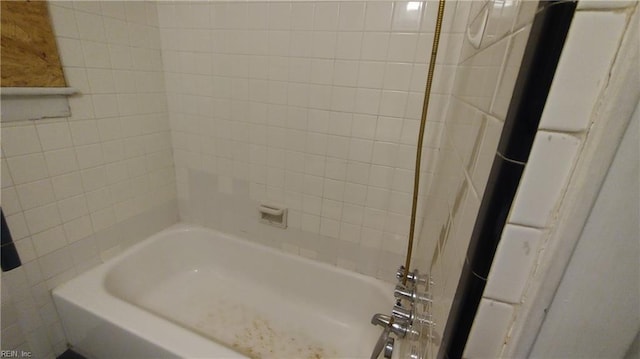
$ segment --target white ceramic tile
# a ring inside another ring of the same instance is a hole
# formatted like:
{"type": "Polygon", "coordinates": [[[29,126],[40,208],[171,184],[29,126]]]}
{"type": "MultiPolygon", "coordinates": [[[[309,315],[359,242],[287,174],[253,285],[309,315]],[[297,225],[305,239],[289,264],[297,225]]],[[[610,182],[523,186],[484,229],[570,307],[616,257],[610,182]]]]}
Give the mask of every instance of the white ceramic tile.
{"type": "Polygon", "coordinates": [[[107,69],[87,69],[87,77],[92,93],[114,93],[115,87],[112,71],[107,69]]]}
{"type": "Polygon", "coordinates": [[[307,232],[314,233],[319,233],[320,227],[320,218],[319,216],[303,213],[302,215],[302,219],[301,226],[302,230],[307,232]]]}
{"type": "Polygon", "coordinates": [[[369,62],[361,61],[359,65],[358,79],[358,83],[357,83],[359,87],[374,88],[382,88],[385,74],[385,63],[381,62],[369,62]]]}
{"type": "Polygon", "coordinates": [[[74,14],[73,10],[65,8],[58,6],[50,6],[50,13],[54,30],[57,36],[61,36],[74,38],[78,38],[78,31],[74,14]]]}
{"type": "Polygon", "coordinates": [[[82,185],[82,180],[79,172],[74,172],[50,178],[51,180],[55,196],[57,200],[63,199],[68,197],[82,193],[83,190],[82,185]]]}
{"type": "MultiPolygon", "coordinates": [[[[397,148],[397,152],[396,167],[400,168],[405,169],[413,170],[415,165],[416,148],[412,144],[411,146],[403,145],[399,145],[397,148]]],[[[427,156],[423,157],[428,160],[427,156]]]]}
{"type": "Polygon", "coordinates": [[[388,166],[392,166],[396,165],[398,147],[396,144],[384,142],[374,142],[373,154],[372,163],[382,165],[388,166]]]}
{"type": "MultiPolygon", "coordinates": [[[[113,117],[119,115],[118,95],[110,94],[103,94],[99,95],[93,95],[92,98],[94,110],[95,117],[98,118],[113,117]]],[[[141,96],[137,98],[142,99],[141,96]]],[[[75,136],[74,139],[75,142],[75,136]]]]}
{"type": "Polygon", "coordinates": [[[363,185],[359,184],[351,183],[346,183],[345,188],[344,202],[356,205],[364,205],[366,200],[367,187],[363,185]]]}
{"type": "Polygon", "coordinates": [[[102,146],[99,144],[91,144],[93,145],[81,146],[76,147],[76,156],[78,165],[80,169],[91,168],[103,164],[104,162],[102,150],[102,146]]]}
{"type": "Polygon", "coordinates": [[[384,188],[391,188],[393,180],[394,168],[385,166],[372,165],[370,169],[369,178],[369,185],[372,186],[384,188]]]}
{"type": "Polygon", "coordinates": [[[352,123],[351,136],[359,138],[370,139],[374,138],[376,129],[376,117],[371,115],[359,114],[354,114],[352,123]]]}
{"type": "Polygon", "coordinates": [[[96,241],[93,237],[88,237],[84,239],[73,243],[69,247],[72,257],[75,263],[81,263],[81,262],[94,257],[98,255],[98,249],[96,241]]]}
{"type": "Polygon", "coordinates": [[[86,67],[91,67],[106,68],[110,67],[110,59],[108,47],[105,43],[98,42],[86,40],[82,40],[81,42],[85,60],[86,67]]]}
{"type": "MultiPolygon", "coordinates": [[[[309,30],[313,28],[314,7],[314,3],[295,3],[295,1],[292,5],[292,28],[295,29],[305,30],[309,30]]],[[[250,7],[251,10],[254,7],[250,7]]]]}
{"type": "Polygon", "coordinates": [[[18,126],[4,127],[2,130],[2,147],[4,154],[8,157],[33,153],[41,151],[40,143],[35,128],[32,124],[28,126],[18,126]]]}
{"type": "Polygon", "coordinates": [[[387,59],[390,61],[409,62],[414,60],[418,38],[418,34],[414,33],[392,33],[389,38],[389,42],[387,59]]]}
{"type": "Polygon", "coordinates": [[[509,222],[540,228],[546,227],[565,188],[574,165],[574,162],[581,144],[581,139],[568,134],[539,131],[535,138],[530,156],[525,168],[509,217],[509,222]]]}
{"type": "Polygon", "coordinates": [[[329,31],[313,31],[313,46],[311,50],[311,54],[313,57],[324,58],[334,58],[335,56],[336,42],[337,36],[335,32],[329,31]]]}
{"type": "Polygon", "coordinates": [[[351,86],[355,87],[357,83],[358,79],[358,62],[354,61],[342,61],[336,60],[334,65],[333,82],[334,85],[347,86],[351,86]]]}
{"type": "Polygon", "coordinates": [[[503,123],[492,117],[485,117],[485,126],[480,147],[477,151],[475,163],[471,175],[472,181],[477,193],[483,193],[486,185],[493,162],[495,158],[498,145],[502,131],[503,123]]]}
{"type": "Polygon", "coordinates": [[[14,214],[22,210],[16,189],[17,188],[11,187],[7,187],[2,189],[1,195],[3,212],[7,215],[14,214]]]}
{"type": "Polygon", "coordinates": [[[593,0],[580,0],[578,3],[578,10],[589,9],[613,9],[629,7],[634,5],[636,1],[622,0],[611,1],[593,0]]]}
{"type": "Polygon", "coordinates": [[[508,108],[519,71],[520,66],[531,28],[529,25],[513,35],[510,41],[506,60],[502,68],[502,74],[492,103],[491,112],[500,119],[505,120],[508,108]]]}
{"type": "Polygon", "coordinates": [[[316,3],[314,6],[314,30],[335,30],[338,26],[338,20],[339,4],[327,2],[328,3],[316,3]]]}
{"type": "Polygon", "coordinates": [[[380,107],[379,112],[381,115],[393,117],[403,117],[405,111],[407,100],[407,93],[399,91],[383,91],[382,96],[380,102],[380,107]]]}
{"type": "Polygon", "coordinates": [[[339,29],[343,31],[353,31],[362,30],[363,28],[365,12],[365,2],[343,2],[340,4],[339,17],[339,29]]]}
{"type": "MultiPolygon", "coordinates": [[[[332,110],[347,113],[349,117],[354,110],[355,104],[356,89],[351,87],[334,87],[332,92],[331,107],[332,110]]],[[[336,134],[348,136],[351,127],[350,120],[347,124],[343,122],[345,127],[343,129],[342,125],[336,130],[340,131],[334,134],[336,134]]]]}
{"type": "Polygon", "coordinates": [[[381,31],[390,30],[393,13],[393,2],[368,2],[366,6],[364,29],[368,31],[381,31]]]}
{"type": "Polygon", "coordinates": [[[71,3],[73,4],[73,8],[82,12],[94,14],[101,14],[101,8],[100,4],[96,3],[71,3]]]}
{"type": "Polygon", "coordinates": [[[385,117],[379,117],[375,135],[375,139],[380,141],[395,142],[399,141],[402,130],[403,121],[399,118],[385,117]]]}
{"type": "Polygon", "coordinates": [[[367,163],[349,161],[347,167],[347,181],[358,184],[364,185],[368,184],[370,165],[367,163]]]}
{"type": "Polygon", "coordinates": [[[0,160],[1,170],[0,172],[1,176],[1,185],[3,189],[10,186],[13,186],[13,180],[11,176],[7,161],[3,156],[0,160]]]}
{"type": "Polygon", "coordinates": [[[403,1],[394,3],[394,11],[392,23],[392,29],[395,31],[418,31],[420,26],[423,4],[425,3],[417,1],[403,1]]]}
{"type": "Polygon", "coordinates": [[[94,231],[97,232],[104,230],[115,224],[115,214],[113,208],[109,207],[92,213],[90,216],[94,231]]]}
{"type": "Polygon", "coordinates": [[[68,198],[58,201],[58,207],[61,218],[63,222],[67,222],[71,220],[90,213],[87,207],[87,198],[83,195],[79,195],[72,197],[68,198]]]}
{"type": "Polygon", "coordinates": [[[337,33],[335,54],[336,58],[343,59],[348,59],[355,60],[360,58],[361,49],[362,45],[363,32],[341,32],[343,31],[337,33]]]}
{"type": "Polygon", "coordinates": [[[483,296],[489,298],[517,304],[520,303],[523,292],[527,284],[532,268],[534,262],[537,256],[537,252],[542,239],[542,231],[537,229],[507,224],[504,228],[489,275],[488,280],[483,296]]]}
{"type": "Polygon", "coordinates": [[[56,251],[45,255],[39,258],[38,261],[40,264],[43,274],[47,279],[59,274],[73,267],[73,262],[68,249],[64,247],[56,251]]]}
{"type": "Polygon", "coordinates": [[[366,207],[364,211],[363,222],[363,226],[366,227],[378,230],[382,230],[384,228],[385,218],[385,214],[383,210],[375,209],[370,207],[366,207]]]}
{"type": "Polygon", "coordinates": [[[520,1],[518,12],[519,12],[514,23],[513,29],[516,30],[526,24],[532,22],[536,12],[538,8],[538,1],[520,1]]]}
{"type": "Polygon", "coordinates": [[[59,150],[45,152],[46,165],[49,175],[56,176],[74,171],[78,169],[78,166],[75,151],[70,148],[59,150]]]}
{"type": "Polygon", "coordinates": [[[17,347],[25,341],[24,334],[19,324],[16,323],[14,324],[2,329],[2,340],[3,344],[6,348],[13,349],[17,347]]]}
{"type": "Polygon", "coordinates": [[[366,32],[363,34],[362,43],[361,58],[365,60],[372,60],[383,61],[387,59],[387,51],[389,47],[389,42],[390,34],[385,32],[366,32]]]}
{"type": "Polygon", "coordinates": [[[541,119],[540,128],[553,130],[577,132],[588,128],[596,99],[606,82],[610,68],[624,30],[626,22],[626,14],[619,12],[598,12],[577,12],[572,22],[549,93],[541,119]]]}
{"type": "Polygon", "coordinates": [[[414,179],[414,175],[412,170],[407,170],[396,168],[394,171],[394,175],[392,189],[396,191],[403,191],[408,192],[412,190],[413,183],[414,179]]]}
{"type": "MultiPolygon", "coordinates": [[[[24,238],[20,240],[14,241],[15,246],[21,260],[26,269],[27,264],[37,258],[37,255],[34,248],[31,238],[24,238]]],[[[27,273],[28,275],[28,270],[27,273]]]]}
{"type": "Polygon", "coordinates": [[[68,222],[63,225],[66,236],[69,242],[74,242],[90,236],[93,232],[91,221],[89,216],[85,216],[73,220],[68,222]]]}
{"type": "Polygon", "coordinates": [[[34,234],[38,233],[42,231],[53,227],[61,223],[60,218],[56,204],[51,204],[25,211],[24,214],[25,219],[30,232],[34,234]]]}
{"type": "Polygon", "coordinates": [[[483,298],[480,303],[464,351],[463,357],[468,358],[494,358],[499,357],[514,311],[514,309],[511,305],[483,298]]]}
{"type": "Polygon", "coordinates": [[[359,225],[362,223],[363,211],[364,206],[359,206],[348,204],[344,204],[342,214],[342,221],[348,223],[359,225]]]}
{"type": "Polygon", "coordinates": [[[99,142],[99,134],[97,126],[97,122],[94,120],[87,120],[85,121],[75,121],[69,123],[71,134],[75,145],[84,145],[99,142]]]}
{"type": "Polygon", "coordinates": [[[458,1],[455,11],[455,16],[451,20],[451,22],[449,30],[453,33],[463,33],[466,31],[467,23],[471,9],[471,7],[475,2],[463,1],[458,1]]]}
{"type": "Polygon", "coordinates": [[[108,18],[104,18],[105,37],[106,37],[108,43],[112,44],[125,45],[129,45],[129,37],[127,23],[124,21],[117,19],[108,18]]]}
{"type": "Polygon", "coordinates": [[[387,63],[385,68],[384,75],[384,80],[383,85],[385,89],[394,90],[407,91],[409,87],[412,77],[413,66],[409,63],[387,63]]]}
{"type": "Polygon", "coordinates": [[[382,231],[377,230],[365,227],[362,227],[361,234],[360,243],[365,247],[370,248],[374,248],[376,249],[381,248],[382,240],[382,231]]]}
{"type": "Polygon", "coordinates": [[[372,187],[368,187],[367,194],[366,203],[367,207],[379,210],[387,210],[389,202],[390,191],[382,188],[372,187]]]}
{"type": "Polygon", "coordinates": [[[104,28],[102,20],[102,17],[97,15],[84,13],[79,13],[76,17],[76,22],[77,22],[79,38],[85,40],[100,41],[104,42],[106,39],[104,28]]]}
{"type": "Polygon", "coordinates": [[[31,237],[37,256],[40,257],[63,247],[67,244],[64,232],[61,226],[57,226],[49,230],[36,234],[31,237]]]}
{"type": "Polygon", "coordinates": [[[348,137],[340,136],[329,136],[328,139],[327,156],[332,157],[343,159],[347,159],[349,154],[349,147],[350,145],[348,137]]]}
{"type": "Polygon", "coordinates": [[[37,124],[36,126],[42,148],[45,151],[56,149],[64,148],[72,146],[72,142],[71,135],[68,124],[66,122],[49,123],[37,124]]]}
{"type": "Polygon", "coordinates": [[[11,215],[6,217],[7,224],[11,231],[12,237],[15,241],[26,237],[30,234],[29,229],[26,222],[25,215],[22,213],[16,213],[18,214],[11,215]]]}
{"type": "Polygon", "coordinates": [[[16,186],[16,189],[23,209],[26,210],[53,202],[55,198],[53,188],[50,180],[47,179],[16,186]]]}
{"type": "MultiPolygon", "coordinates": [[[[161,4],[159,14],[162,27],[162,53],[170,106],[175,112],[170,116],[174,157],[178,166],[219,173],[229,177],[248,178],[251,198],[281,198],[292,208],[301,208],[296,225],[303,231],[324,234],[356,243],[365,233],[372,238],[362,241],[370,248],[381,249],[382,238],[388,238],[407,230],[404,225],[407,194],[412,182],[411,169],[415,150],[412,146],[420,109],[422,84],[411,81],[419,36],[415,33],[423,11],[411,12],[413,7],[433,4],[404,2],[366,3],[359,2],[313,3],[249,3],[230,6],[222,3],[197,4],[207,8],[214,30],[207,35],[194,31],[203,25],[205,16],[194,14],[193,4],[161,4]],[[361,231],[358,227],[367,202],[381,208],[386,201],[395,212],[384,226],[386,215],[382,213],[380,228],[361,231]],[[332,200],[352,207],[350,213],[345,209],[339,218],[332,200]],[[388,191],[367,197],[368,185],[388,191]],[[212,38],[213,47],[200,46],[199,41],[212,38]],[[204,122],[200,116],[217,118],[211,124],[204,122]],[[311,202],[326,203],[323,214],[321,206],[311,206],[311,202]],[[372,162],[376,164],[373,178],[370,173],[372,162]]],[[[122,129],[99,127],[99,136],[84,142],[83,146],[110,140],[110,144],[101,143],[105,162],[144,155],[146,147],[137,145],[134,138],[125,139],[118,154],[117,137],[142,134],[142,119],[137,118],[134,97],[119,96],[115,102],[105,93],[91,97],[97,117],[108,119],[126,113],[132,116],[121,119],[122,129]]],[[[131,176],[144,176],[154,165],[132,158],[126,162],[126,171],[119,164],[82,171],[83,187],[101,194],[106,184],[114,197],[126,202],[127,194],[140,185],[120,185],[126,172],[131,176]]],[[[133,83],[127,80],[127,73],[113,71],[115,91],[135,95],[141,87],[153,91],[149,83],[138,79],[133,83]]],[[[118,49],[119,54],[111,55],[111,65],[128,66],[127,56],[134,57],[130,66],[145,66],[143,53],[118,49]]],[[[126,34],[142,46],[140,34],[126,34]]],[[[68,186],[60,185],[61,195],[70,196],[68,186]]],[[[448,82],[438,83],[438,91],[446,91],[448,82]]],[[[123,33],[110,35],[106,35],[124,40],[123,33]]],[[[92,138],[89,124],[85,129],[92,138]]]]}
{"type": "Polygon", "coordinates": [[[16,184],[21,184],[46,178],[48,175],[44,157],[41,153],[37,153],[28,155],[13,157],[6,160],[10,170],[13,181],[16,184]]]}
{"type": "Polygon", "coordinates": [[[502,37],[511,30],[514,21],[518,14],[518,2],[506,3],[498,1],[493,1],[489,6],[489,10],[481,46],[489,45],[502,37]]]}
{"type": "MultiPolygon", "coordinates": [[[[172,186],[170,143],[167,135],[169,128],[161,61],[159,30],[146,25],[157,26],[155,4],[93,3],[58,3],[49,5],[68,83],[83,93],[69,99],[72,115],[69,119],[56,119],[41,121],[32,126],[3,127],[3,154],[10,158],[2,161],[3,175],[4,209],[28,276],[24,282],[40,286],[32,291],[41,310],[25,310],[21,319],[29,331],[27,340],[36,357],[52,357],[53,351],[65,349],[61,326],[42,327],[41,316],[48,322],[54,320],[53,306],[46,303],[47,290],[96,263],[96,251],[79,249],[70,257],[66,242],[80,241],[92,235],[93,228],[106,229],[115,223],[116,217],[109,205],[114,198],[133,205],[134,211],[126,211],[130,218],[134,213],[145,212],[176,193],[172,186]],[[137,177],[130,181],[123,174],[123,168],[137,177]],[[122,191],[110,196],[112,187],[104,187],[109,183],[122,191]],[[104,161],[109,163],[107,167],[92,167],[104,161]],[[148,190],[153,190],[156,195],[151,199],[148,190]],[[78,172],[79,165],[90,169],[78,172]],[[22,200],[24,206],[10,204],[22,200]],[[85,189],[90,192],[86,198],[82,194],[85,189]],[[51,193],[58,202],[52,203],[51,193]],[[96,210],[90,217],[89,209],[96,210]],[[120,119],[123,114],[132,116],[120,119]],[[30,129],[36,129],[36,137],[30,129]]],[[[208,49],[197,42],[208,37],[209,32],[189,31],[194,35],[181,43],[178,36],[174,36],[164,43],[196,50],[208,49]]],[[[178,58],[180,63],[201,71],[213,69],[210,58],[190,55],[178,58]]],[[[207,9],[190,14],[193,25],[199,28],[205,26],[210,13],[207,9]]],[[[197,99],[195,108],[198,114],[208,114],[203,100],[197,99]]],[[[209,89],[197,78],[195,89],[205,92],[209,89]]],[[[167,61],[175,70],[177,62],[167,61]]],[[[207,4],[194,4],[203,10],[207,4]]]]}
{"type": "Polygon", "coordinates": [[[477,53],[460,64],[454,84],[453,92],[474,106],[480,108],[486,112],[489,111],[493,97],[495,88],[498,82],[501,68],[509,40],[508,36],[477,53]]]}

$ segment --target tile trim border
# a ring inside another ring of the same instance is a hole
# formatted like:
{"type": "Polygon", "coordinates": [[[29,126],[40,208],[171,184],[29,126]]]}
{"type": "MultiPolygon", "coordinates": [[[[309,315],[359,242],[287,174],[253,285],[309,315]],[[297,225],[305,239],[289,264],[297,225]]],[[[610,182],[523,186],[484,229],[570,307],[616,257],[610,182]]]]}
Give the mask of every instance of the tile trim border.
{"type": "Polygon", "coordinates": [[[449,315],[449,319],[444,332],[438,358],[461,358],[472,327],[496,250],[537,131],[542,113],[569,28],[577,5],[577,1],[550,1],[540,3],[538,11],[534,19],[509,108],[501,138],[467,252],[466,260],[449,315]]]}

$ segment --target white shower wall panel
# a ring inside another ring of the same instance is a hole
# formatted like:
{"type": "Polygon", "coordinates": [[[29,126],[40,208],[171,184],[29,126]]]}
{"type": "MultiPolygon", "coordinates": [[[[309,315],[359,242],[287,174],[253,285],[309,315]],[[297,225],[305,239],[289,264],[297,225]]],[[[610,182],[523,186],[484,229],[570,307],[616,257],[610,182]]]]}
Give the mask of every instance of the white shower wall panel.
{"type": "MultiPolygon", "coordinates": [[[[240,232],[253,228],[252,238],[264,238],[273,246],[388,280],[405,251],[409,225],[417,137],[437,5],[437,1],[417,2],[256,2],[170,2],[157,4],[181,216],[184,220],[240,232]],[[264,202],[281,204],[289,209],[288,230],[274,231],[258,222],[257,204],[264,202]],[[225,210],[232,203],[238,216],[219,224],[208,214],[225,210]],[[221,197],[203,205],[207,195],[221,197]]],[[[470,2],[448,1],[426,132],[421,193],[425,193],[434,172],[434,149],[439,149],[442,122],[453,83],[470,2]]]]}

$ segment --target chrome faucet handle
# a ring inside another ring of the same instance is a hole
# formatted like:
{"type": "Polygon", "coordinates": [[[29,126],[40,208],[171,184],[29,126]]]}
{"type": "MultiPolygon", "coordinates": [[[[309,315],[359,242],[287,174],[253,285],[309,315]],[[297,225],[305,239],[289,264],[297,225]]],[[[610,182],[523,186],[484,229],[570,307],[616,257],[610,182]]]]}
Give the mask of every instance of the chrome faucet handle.
{"type": "Polygon", "coordinates": [[[393,354],[394,346],[395,342],[394,338],[390,337],[389,337],[386,342],[384,348],[383,356],[387,359],[391,359],[393,354]]]}
{"type": "Polygon", "coordinates": [[[409,288],[406,287],[401,284],[397,284],[394,290],[394,296],[399,299],[403,299],[407,300],[412,303],[431,303],[432,299],[430,294],[418,292],[417,288],[413,287],[409,288]]]}
{"type": "Polygon", "coordinates": [[[415,289],[413,288],[408,288],[406,287],[401,284],[397,284],[394,290],[394,297],[395,297],[399,299],[404,299],[413,302],[414,300],[415,289]]]}
{"type": "Polygon", "coordinates": [[[379,313],[372,315],[371,322],[371,324],[386,327],[390,326],[391,320],[391,316],[386,315],[379,313]]]}
{"type": "Polygon", "coordinates": [[[397,304],[393,307],[392,312],[392,316],[396,319],[402,321],[406,321],[410,324],[412,324],[414,317],[413,310],[408,308],[405,308],[398,304],[397,304]]]}
{"type": "MultiPolygon", "coordinates": [[[[372,353],[370,358],[373,359],[378,359],[379,356],[385,348],[387,344],[391,330],[391,325],[387,324],[388,325],[385,325],[383,330],[378,340],[375,345],[372,353]]],[[[376,314],[372,319],[372,323],[374,324],[378,324],[379,323],[374,323],[374,318],[380,314],[376,314]]]]}
{"type": "Polygon", "coordinates": [[[378,313],[373,315],[371,322],[373,325],[377,325],[381,326],[386,329],[388,328],[395,335],[400,338],[404,338],[410,331],[410,325],[409,321],[402,318],[398,318],[378,313]]]}
{"type": "MultiPolygon", "coordinates": [[[[419,273],[418,269],[415,269],[415,270],[407,273],[407,281],[408,285],[409,283],[413,285],[422,284],[426,284],[426,279],[419,273]]],[[[402,264],[398,269],[396,273],[396,278],[401,284],[405,275],[406,268],[402,264]]]]}

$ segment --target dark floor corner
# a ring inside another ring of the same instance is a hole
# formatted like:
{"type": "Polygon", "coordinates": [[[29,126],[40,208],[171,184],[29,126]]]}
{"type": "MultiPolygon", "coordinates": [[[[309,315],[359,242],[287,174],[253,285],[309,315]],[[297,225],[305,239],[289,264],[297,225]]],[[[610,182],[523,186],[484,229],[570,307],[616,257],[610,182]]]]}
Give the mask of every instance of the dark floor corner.
{"type": "Polygon", "coordinates": [[[85,357],[77,353],[71,349],[67,349],[66,351],[57,357],[57,359],[86,359],[85,357]]]}

